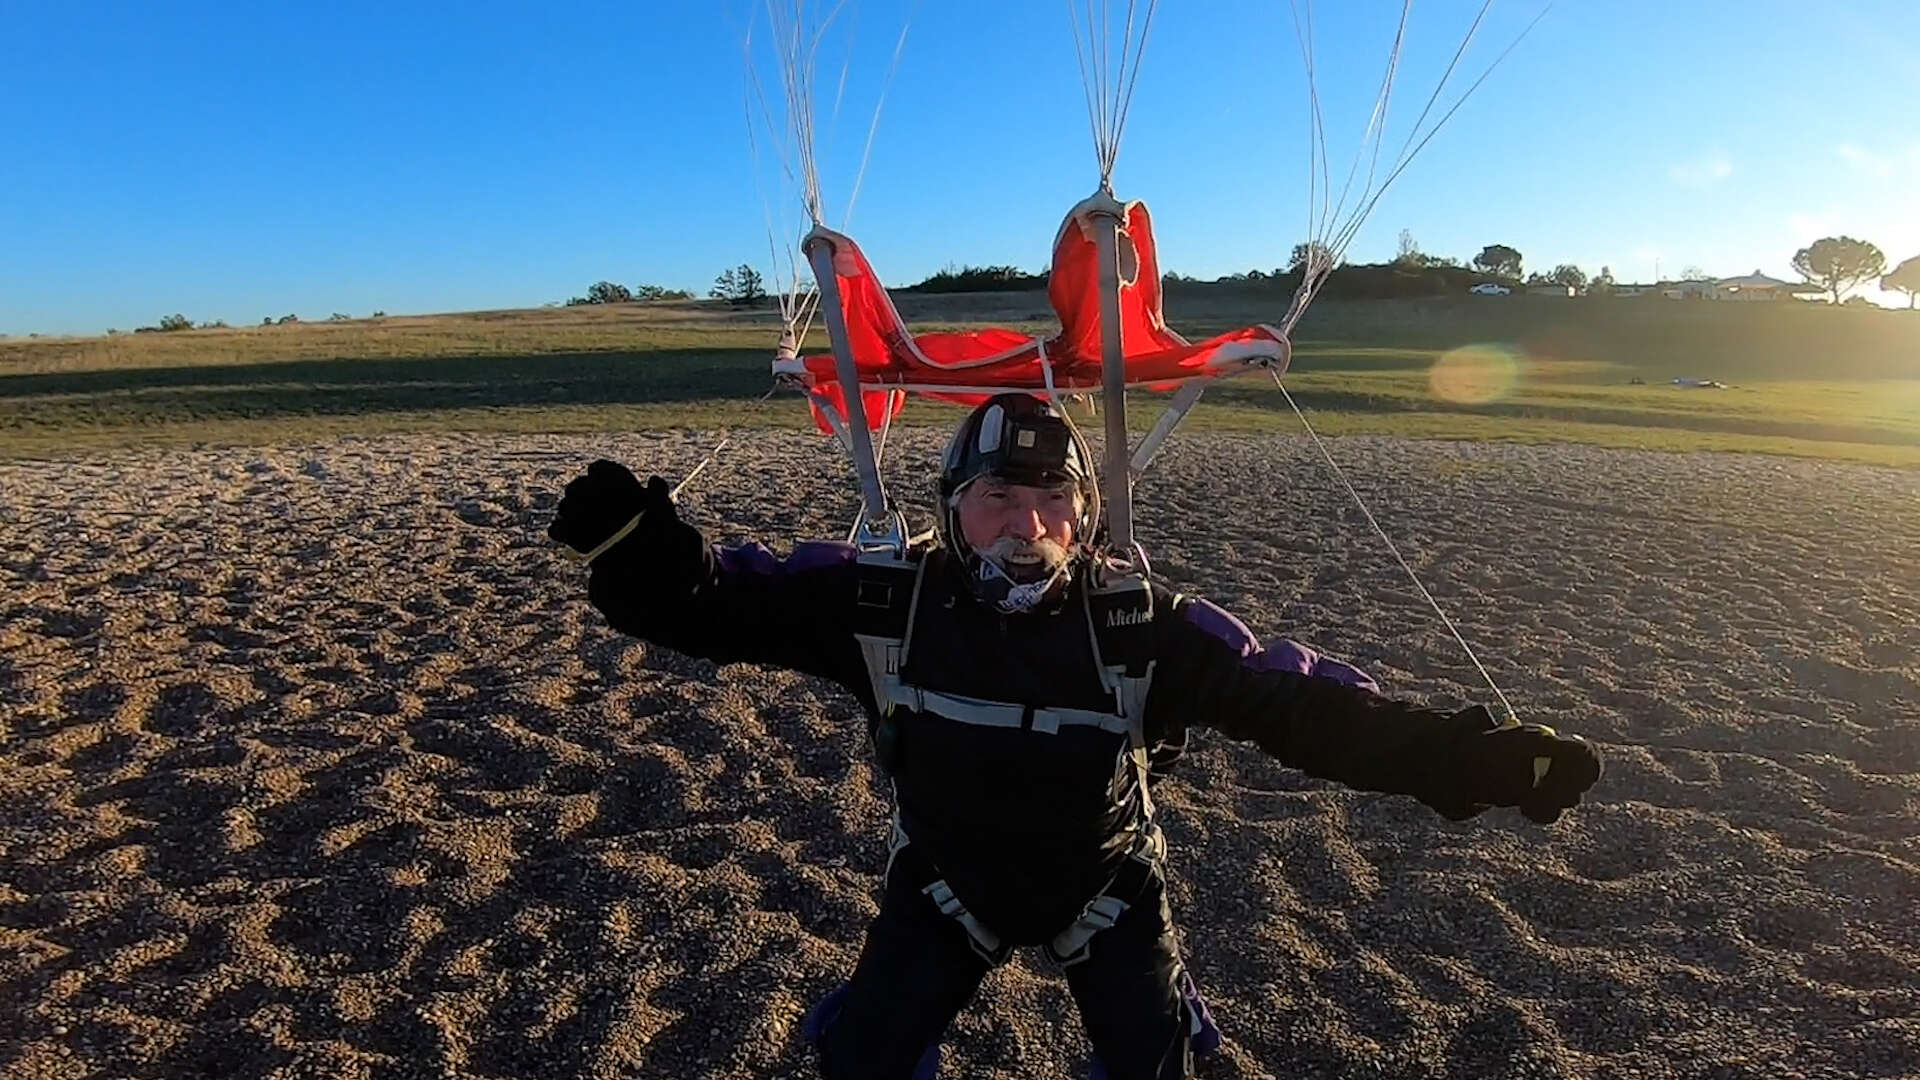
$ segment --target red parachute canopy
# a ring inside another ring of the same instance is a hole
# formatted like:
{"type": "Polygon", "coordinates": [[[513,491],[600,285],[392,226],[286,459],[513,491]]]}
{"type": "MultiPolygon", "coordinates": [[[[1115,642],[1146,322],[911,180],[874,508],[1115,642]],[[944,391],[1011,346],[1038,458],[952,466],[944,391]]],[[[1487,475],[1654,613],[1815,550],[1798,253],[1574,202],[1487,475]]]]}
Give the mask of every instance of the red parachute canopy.
{"type": "MultiPolygon", "coordinates": [[[[1103,204],[1121,209],[1124,221],[1118,231],[1119,297],[1127,384],[1165,391],[1189,380],[1235,373],[1256,362],[1278,362],[1283,369],[1290,352],[1283,334],[1264,323],[1232,331],[1193,345],[1167,327],[1163,317],[1160,273],[1149,213],[1143,202],[1119,204],[1098,195],[1077,205],[1065,218],[1054,245],[1048,295],[1063,329],[1045,341],[1001,326],[962,332],[911,334],[864,254],[850,238],[819,226],[814,235],[832,243],[834,275],[870,428],[901,412],[907,392],[970,406],[1006,390],[1047,392],[1050,366],[1052,388],[1063,394],[1100,390],[1103,384],[1100,278],[1093,209],[1103,204]]],[[[843,423],[848,413],[832,353],[775,360],[775,374],[797,379],[807,387],[814,418],[822,431],[832,431],[822,406],[832,408],[843,423]]]]}

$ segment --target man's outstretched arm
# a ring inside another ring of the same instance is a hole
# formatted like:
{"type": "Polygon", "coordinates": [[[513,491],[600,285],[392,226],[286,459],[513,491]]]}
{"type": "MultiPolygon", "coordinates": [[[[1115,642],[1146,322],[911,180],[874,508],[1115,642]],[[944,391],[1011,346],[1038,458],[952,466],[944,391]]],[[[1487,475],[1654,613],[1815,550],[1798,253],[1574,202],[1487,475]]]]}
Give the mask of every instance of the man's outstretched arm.
{"type": "Polygon", "coordinates": [[[748,662],[785,667],[843,682],[858,690],[863,682],[858,647],[847,630],[854,593],[854,557],[849,545],[804,542],[783,560],[758,543],[727,548],[709,544],[697,528],[680,518],[663,479],[654,476],[644,487],[627,469],[609,462],[595,462],[586,475],[570,483],[549,535],[591,558],[588,598],[616,629],[682,653],[723,663],[748,662]]]}
{"type": "Polygon", "coordinates": [[[1424,708],[1348,682],[1290,671],[1258,669],[1217,627],[1208,629],[1205,611],[1186,604],[1163,622],[1156,675],[1147,705],[1147,725],[1174,723],[1213,728],[1234,739],[1254,743],[1284,764],[1357,789],[1413,796],[1456,821],[1493,806],[1516,806],[1536,821],[1549,822],[1574,805],[1599,776],[1600,760],[1591,744],[1538,725],[1500,728],[1486,709],[1478,706],[1453,712],[1424,708]]]}

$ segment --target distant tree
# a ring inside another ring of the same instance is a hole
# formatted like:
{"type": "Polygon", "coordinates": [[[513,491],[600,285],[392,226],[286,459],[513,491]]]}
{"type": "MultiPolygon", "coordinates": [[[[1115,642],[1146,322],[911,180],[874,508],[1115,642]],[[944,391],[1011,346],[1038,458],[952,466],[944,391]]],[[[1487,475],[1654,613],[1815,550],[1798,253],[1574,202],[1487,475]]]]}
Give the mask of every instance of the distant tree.
{"type": "Polygon", "coordinates": [[[742,293],[741,304],[753,305],[764,299],[766,295],[761,275],[755,270],[744,264],[738,268],[737,278],[742,293]]]}
{"type": "Polygon", "coordinates": [[[334,312],[329,317],[328,321],[335,322],[339,322],[350,321],[352,317],[344,313],[334,312]]]}
{"type": "Polygon", "coordinates": [[[1703,281],[1708,279],[1709,275],[1705,270],[1696,264],[1690,264],[1682,268],[1680,281],[1703,281]]]}
{"type": "Polygon", "coordinates": [[[1286,269],[1286,273],[1300,273],[1304,270],[1323,275],[1330,272],[1336,264],[1331,247],[1318,240],[1296,244],[1292,249],[1286,269]]]}
{"type": "Polygon", "coordinates": [[[1585,291],[1588,281],[1587,276],[1576,264],[1558,264],[1548,277],[1552,283],[1570,286],[1577,292],[1585,291]]]}
{"type": "Polygon", "coordinates": [[[1399,232],[1397,251],[1395,262],[1404,267],[1416,267],[1424,265],[1424,260],[1417,243],[1409,230],[1404,228],[1399,232]]]}
{"type": "Polygon", "coordinates": [[[200,323],[198,328],[205,329],[219,329],[228,328],[228,323],[223,320],[213,320],[200,323]]]}
{"type": "Polygon", "coordinates": [[[1587,290],[1590,294],[1599,295],[1611,294],[1614,290],[1616,281],[1609,265],[1603,265],[1598,274],[1587,284],[1587,290]]]}
{"type": "Polygon", "coordinates": [[[261,326],[270,326],[274,324],[274,319],[270,315],[262,318],[261,326]]]}
{"type": "Polygon", "coordinates": [[[276,320],[276,325],[281,325],[300,322],[296,314],[287,314],[276,320]]]}
{"type": "Polygon", "coordinates": [[[626,302],[633,300],[633,294],[626,286],[607,281],[599,281],[588,288],[586,302],[592,304],[606,304],[626,302]]]}
{"type": "Polygon", "coordinates": [[[1819,285],[1828,291],[1833,301],[1838,304],[1843,294],[1860,283],[1880,276],[1886,271],[1885,255],[1871,243],[1844,236],[1822,238],[1796,252],[1792,261],[1793,268],[1810,283],[1819,285]]]}
{"type": "Polygon", "coordinates": [[[640,301],[661,301],[691,299],[692,294],[684,290],[672,290],[655,284],[641,284],[633,290],[633,299],[640,301]]]}
{"type": "Polygon", "coordinates": [[[1892,271],[1881,278],[1880,284],[1883,289],[1902,292],[1908,294],[1910,311],[1916,308],[1916,298],[1920,296],[1920,256],[1915,256],[1904,261],[1892,271]]]}
{"type": "Polygon", "coordinates": [[[193,329],[193,322],[182,315],[178,313],[162,317],[159,321],[158,329],[163,332],[169,332],[193,329]]]}
{"type": "Polygon", "coordinates": [[[371,318],[378,319],[386,317],[386,313],[382,310],[377,310],[372,313],[371,318]]]}
{"type": "Polygon", "coordinates": [[[708,295],[713,298],[724,300],[735,306],[752,306],[765,297],[761,275],[749,265],[743,264],[737,267],[724,271],[717,278],[708,295]]]}
{"type": "Polygon", "coordinates": [[[1513,279],[1518,279],[1522,276],[1523,258],[1519,251],[1506,245],[1496,244],[1486,246],[1473,260],[1473,267],[1491,275],[1513,279]]]}

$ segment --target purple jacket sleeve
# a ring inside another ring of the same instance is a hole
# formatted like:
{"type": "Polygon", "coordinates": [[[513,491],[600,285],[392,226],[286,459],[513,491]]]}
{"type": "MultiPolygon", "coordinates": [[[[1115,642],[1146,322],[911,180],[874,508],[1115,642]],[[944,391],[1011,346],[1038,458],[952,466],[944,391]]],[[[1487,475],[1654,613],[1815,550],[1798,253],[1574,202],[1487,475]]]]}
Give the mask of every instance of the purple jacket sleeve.
{"type": "Polygon", "coordinates": [[[1363,672],[1284,639],[1276,646],[1263,645],[1240,621],[1207,601],[1184,601],[1160,626],[1159,660],[1147,707],[1148,728],[1208,727],[1236,740],[1254,743],[1285,765],[1359,789],[1427,797],[1444,797],[1455,781],[1454,746],[1464,730],[1452,715],[1384,696],[1363,672]]]}

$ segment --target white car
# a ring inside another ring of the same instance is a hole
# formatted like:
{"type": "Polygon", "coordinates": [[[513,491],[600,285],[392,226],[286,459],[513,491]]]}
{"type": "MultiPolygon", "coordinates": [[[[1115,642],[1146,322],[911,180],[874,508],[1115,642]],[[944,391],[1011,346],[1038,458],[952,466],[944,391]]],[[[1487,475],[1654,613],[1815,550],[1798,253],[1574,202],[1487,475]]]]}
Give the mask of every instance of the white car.
{"type": "Polygon", "coordinates": [[[1506,295],[1511,292],[1508,287],[1493,283],[1480,283],[1470,288],[1469,293],[1480,295],[1506,295]]]}

